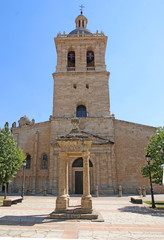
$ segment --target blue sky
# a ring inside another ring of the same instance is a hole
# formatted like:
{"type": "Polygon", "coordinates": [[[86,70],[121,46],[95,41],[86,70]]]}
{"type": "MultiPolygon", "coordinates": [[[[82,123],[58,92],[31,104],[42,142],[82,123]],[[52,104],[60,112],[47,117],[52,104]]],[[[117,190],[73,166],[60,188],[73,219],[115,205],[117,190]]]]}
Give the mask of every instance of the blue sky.
{"type": "Polygon", "coordinates": [[[17,122],[22,116],[27,115],[30,119],[34,118],[36,122],[48,121],[49,117],[52,113],[53,93],[53,81],[52,74],[55,70],[57,57],[54,43],[54,39],[59,31],[68,33],[75,28],[75,19],[80,12],[79,5],[85,5],[84,14],[88,19],[88,29],[94,32],[102,30],[108,38],[106,53],[106,61],[107,69],[111,74],[109,79],[111,111],[117,119],[153,126],[164,126],[164,13],[164,0],[82,0],[84,1],[76,0],[0,0],[0,110],[0,127],[3,127],[7,120],[10,125],[15,121],[17,122]]]}

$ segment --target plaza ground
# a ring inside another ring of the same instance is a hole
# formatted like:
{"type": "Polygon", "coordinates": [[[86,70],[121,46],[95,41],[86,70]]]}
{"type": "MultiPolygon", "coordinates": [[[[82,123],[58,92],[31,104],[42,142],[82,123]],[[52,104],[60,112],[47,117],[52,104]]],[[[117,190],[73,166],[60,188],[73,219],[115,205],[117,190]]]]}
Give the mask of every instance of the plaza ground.
{"type": "MultiPolygon", "coordinates": [[[[131,196],[116,197],[118,196],[107,196],[93,197],[93,208],[100,212],[105,222],[94,222],[87,220],[68,220],[70,221],[49,219],[47,216],[55,209],[55,203],[56,197],[48,195],[49,196],[25,196],[23,202],[9,207],[0,207],[0,239],[5,237],[8,238],[41,238],[66,239],[103,239],[118,240],[140,239],[145,240],[164,239],[164,211],[155,210],[147,207],[145,204],[133,204],[129,201],[131,196]]],[[[81,200],[80,196],[71,196],[70,205],[79,205],[81,200]]],[[[155,200],[164,201],[164,195],[155,195],[155,200]]],[[[151,200],[150,194],[142,200],[151,200]]]]}

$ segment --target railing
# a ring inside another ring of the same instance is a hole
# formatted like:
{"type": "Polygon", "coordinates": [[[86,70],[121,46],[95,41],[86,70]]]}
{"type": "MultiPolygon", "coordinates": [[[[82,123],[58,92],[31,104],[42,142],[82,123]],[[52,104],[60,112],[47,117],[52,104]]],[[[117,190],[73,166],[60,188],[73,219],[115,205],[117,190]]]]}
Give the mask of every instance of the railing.
{"type": "Polygon", "coordinates": [[[60,31],[57,35],[57,37],[61,38],[72,37],[101,37],[99,36],[104,37],[104,35],[105,37],[104,32],[101,31],[99,34],[98,31],[96,33],[90,34],[84,34],[86,33],[82,32],[83,33],[77,32],[77,34],[65,34],[65,33],[64,31],[62,35],[60,31]]]}
{"type": "Polygon", "coordinates": [[[93,70],[95,70],[95,67],[93,66],[91,67],[87,67],[87,69],[88,71],[93,70]]]}
{"type": "MultiPolygon", "coordinates": [[[[95,69],[95,67],[93,66],[91,67],[86,67],[87,71],[94,71],[95,69]]],[[[67,71],[75,71],[75,67],[67,67],[67,71]]]]}
{"type": "Polygon", "coordinates": [[[75,71],[75,67],[67,67],[67,71],[75,71]]]}

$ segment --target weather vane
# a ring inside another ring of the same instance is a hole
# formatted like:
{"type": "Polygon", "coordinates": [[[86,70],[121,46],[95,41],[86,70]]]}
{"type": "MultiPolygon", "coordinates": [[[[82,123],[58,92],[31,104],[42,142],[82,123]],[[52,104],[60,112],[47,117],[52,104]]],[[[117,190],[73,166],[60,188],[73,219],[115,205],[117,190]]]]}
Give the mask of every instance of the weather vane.
{"type": "Polygon", "coordinates": [[[78,6],[80,7],[81,15],[83,14],[83,8],[86,8],[82,5],[78,6]]]}

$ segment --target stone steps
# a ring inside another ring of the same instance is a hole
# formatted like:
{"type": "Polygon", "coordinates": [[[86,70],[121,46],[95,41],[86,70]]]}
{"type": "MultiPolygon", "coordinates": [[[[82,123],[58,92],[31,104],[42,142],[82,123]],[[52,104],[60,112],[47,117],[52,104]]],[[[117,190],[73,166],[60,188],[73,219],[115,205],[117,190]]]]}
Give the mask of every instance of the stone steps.
{"type": "Polygon", "coordinates": [[[57,219],[86,219],[90,220],[92,219],[96,219],[98,218],[98,214],[93,214],[95,213],[90,214],[80,213],[82,214],[78,213],[58,213],[54,212],[50,214],[50,218],[57,219]]]}
{"type": "Polygon", "coordinates": [[[76,209],[68,209],[64,211],[66,212],[59,212],[55,211],[50,214],[49,217],[52,219],[60,219],[58,220],[62,219],[69,220],[74,219],[81,220],[79,219],[83,220],[87,220],[100,221],[100,222],[104,221],[99,213],[94,210],[90,210],[92,211],[90,212],[85,213],[84,209],[78,208],[74,208],[76,209]]]}

